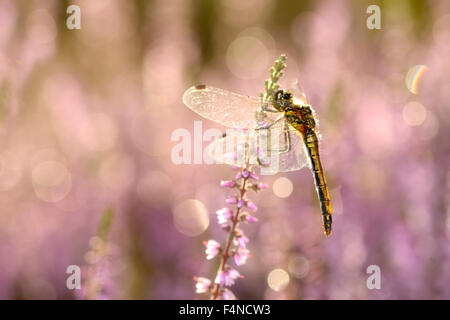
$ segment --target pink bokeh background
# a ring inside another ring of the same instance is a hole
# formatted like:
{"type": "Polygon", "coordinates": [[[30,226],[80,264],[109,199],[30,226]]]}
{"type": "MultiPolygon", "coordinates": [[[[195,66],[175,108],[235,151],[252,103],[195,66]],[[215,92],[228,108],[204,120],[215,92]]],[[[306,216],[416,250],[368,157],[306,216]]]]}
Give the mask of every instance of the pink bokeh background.
{"type": "MultiPolygon", "coordinates": [[[[259,95],[272,63],[282,52],[288,56],[286,73],[281,83],[288,88],[296,79],[320,118],[321,152],[331,194],[334,217],[333,234],[328,239],[322,235],[320,214],[310,170],[260,177],[271,187],[255,197],[260,223],[245,227],[253,257],[239,270],[245,277],[232,289],[240,299],[450,299],[450,152],[448,139],[450,124],[450,4],[446,1],[380,1],[382,30],[369,30],[366,25],[368,1],[304,1],[170,0],[22,1],[0,0],[0,299],[73,299],[81,296],[66,287],[68,265],[85,266],[103,211],[110,206],[114,212],[108,243],[113,250],[108,259],[108,283],[101,298],[124,299],[196,299],[193,275],[213,277],[217,264],[205,261],[203,240],[225,238],[214,213],[222,207],[227,193],[219,187],[219,180],[232,178],[235,173],[226,165],[175,164],[170,160],[173,147],[178,143],[170,138],[175,129],[184,128],[193,133],[194,121],[202,119],[183,105],[181,98],[185,89],[200,82],[248,95],[259,95]],[[81,30],[66,29],[66,7],[73,3],[81,7],[81,30]],[[379,291],[366,288],[368,265],[379,265],[383,282],[379,291]],[[283,288],[272,286],[267,279],[272,270],[284,270],[283,288]],[[426,71],[414,77],[415,66],[426,66],[426,71]]],[[[203,120],[203,130],[211,128],[225,129],[218,124],[203,120]]]]}

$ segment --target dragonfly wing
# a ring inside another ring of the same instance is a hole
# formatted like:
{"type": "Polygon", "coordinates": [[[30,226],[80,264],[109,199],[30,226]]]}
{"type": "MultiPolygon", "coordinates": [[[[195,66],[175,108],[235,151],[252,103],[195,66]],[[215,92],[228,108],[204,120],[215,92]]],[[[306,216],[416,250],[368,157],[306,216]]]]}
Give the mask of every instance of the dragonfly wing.
{"type": "Polygon", "coordinates": [[[225,126],[233,128],[254,128],[256,123],[255,117],[255,113],[259,108],[261,103],[260,99],[256,97],[246,96],[238,94],[214,87],[202,85],[190,87],[183,95],[183,101],[185,105],[198,114],[208,119],[219,123],[225,126]]]}
{"type": "MultiPolygon", "coordinates": [[[[309,165],[309,160],[305,148],[302,136],[294,129],[290,128],[289,130],[285,131],[276,130],[274,137],[270,137],[271,142],[268,144],[272,146],[273,153],[268,153],[268,157],[269,166],[262,168],[264,174],[275,174],[278,172],[286,172],[299,170],[309,165]]],[[[274,130],[270,130],[272,135],[274,130]]]]}
{"type": "Polygon", "coordinates": [[[225,164],[242,167],[246,165],[246,159],[249,158],[249,164],[257,164],[257,157],[255,145],[256,140],[254,135],[256,131],[250,131],[242,132],[234,130],[227,130],[226,135],[213,141],[207,148],[208,155],[213,159],[216,164],[225,164]]]}
{"type": "Polygon", "coordinates": [[[285,172],[298,170],[309,164],[304,147],[303,139],[292,127],[289,131],[281,131],[277,129],[263,130],[249,130],[244,132],[233,130],[228,130],[226,136],[215,140],[208,147],[207,151],[210,157],[218,164],[225,164],[237,166],[245,166],[248,157],[249,164],[260,165],[262,174],[275,174],[278,172],[285,172]]]}

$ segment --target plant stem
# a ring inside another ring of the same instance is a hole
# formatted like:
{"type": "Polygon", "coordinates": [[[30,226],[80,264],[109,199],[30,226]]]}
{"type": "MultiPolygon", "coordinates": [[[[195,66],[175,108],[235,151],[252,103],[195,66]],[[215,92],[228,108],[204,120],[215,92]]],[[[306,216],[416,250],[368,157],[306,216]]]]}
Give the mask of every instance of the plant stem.
{"type": "MultiPolygon", "coordinates": [[[[229,235],[226,242],[225,249],[222,254],[217,275],[221,274],[224,270],[229,257],[230,257],[230,252],[231,245],[234,239],[236,229],[239,224],[239,216],[241,208],[237,206],[234,214],[232,220],[232,224],[229,235]]],[[[243,199],[246,193],[246,186],[247,180],[251,177],[249,176],[243,177],[239,195],[238,202],[243,199]]],[[[220,283],[216,283],[213,288],[211,299],[216,301],[219,296],[220,290],[220,283]]],[[[243,172],[248,169],[247,168],[240,171],[243,172]]]]}

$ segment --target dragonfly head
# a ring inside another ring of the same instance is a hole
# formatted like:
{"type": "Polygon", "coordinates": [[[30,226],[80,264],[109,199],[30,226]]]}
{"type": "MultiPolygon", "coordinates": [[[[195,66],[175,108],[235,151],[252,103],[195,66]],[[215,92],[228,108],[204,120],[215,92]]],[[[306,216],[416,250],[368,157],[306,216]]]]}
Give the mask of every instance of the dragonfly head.
{"type": "Polygon", "coordinates": [[[284,111],[289,105],[293,103],[293,96],[290,92],[282,90],[279,90],[274,93],[273,99],[274,101],[274,106],[277,110],[282,111],[284,111]]]}

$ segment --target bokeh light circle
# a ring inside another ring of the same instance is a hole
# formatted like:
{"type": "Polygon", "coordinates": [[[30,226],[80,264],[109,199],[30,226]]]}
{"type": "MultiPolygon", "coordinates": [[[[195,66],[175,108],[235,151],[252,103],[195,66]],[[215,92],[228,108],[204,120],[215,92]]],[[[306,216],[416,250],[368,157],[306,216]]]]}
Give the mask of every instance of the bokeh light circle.
{"type": "Polygon", "coordinates": [[[290,273],[294,276],[299,279],[306,277],[308,275],[310,268],[310,264],[309,260],[305,257],[301,255],[300,255],[292,257],[289,261],[288,268],[288,269],[290,273]]]}
{"type": "Polygon", "coordinates": [[[278,197],[282,198],[286,198],[290,196],[292,194],[293,190],[293,184],[290,179],[289,179],[285,177],[281,177],[277,179],[276,179],[273,184],[273,193],[278,197]]]}
{"type": "Polygon", "coordinates": [[[252,79],[257,77],[266,71],[269,61],[269,56],[268,51],[264,43],[256,37],[246,36],[239,37],[231,43],[227,50],[226,57],[226,62],[229,69],[235,76],[244,79],[252,79]]]}
{"type": "Polygon", "coordinates": [[[38,199],[48,202],[57,202],[65,198],[71,189],[72,183],[72,177],[65,165],[57,161],[44,161],[35,166],[32,171],[32,182],[35,193],[38,199]]]}
{"type": "Polygon", "coordinates": [[[209,224],[209,218],[207,210],[205,206],[201,201],[194,199],[189,199],[183,201],[176,206],[172,210],[175,227],[179,232],[187,236],[192,237],[197,236],[204,232],[208,228],[209,224]]]}
{"type": "Polygon", "coordinates": [[[275,291],[280,291],[282,290],[289,284],[290,280],[289,274],[284,270],[282,269],[273,269],[269,274],[267,278],[267,282],[269,287],[275,291]]]}
{"type": "Polygon", "coordinates": [[[419,126],[423,124],[426,119],[427,115],[427,112],[425,108],[421,103],[417,102],[410,102],[404,106],[403,111],[402,113],[404,122],[410,126],[419,126]]]}

